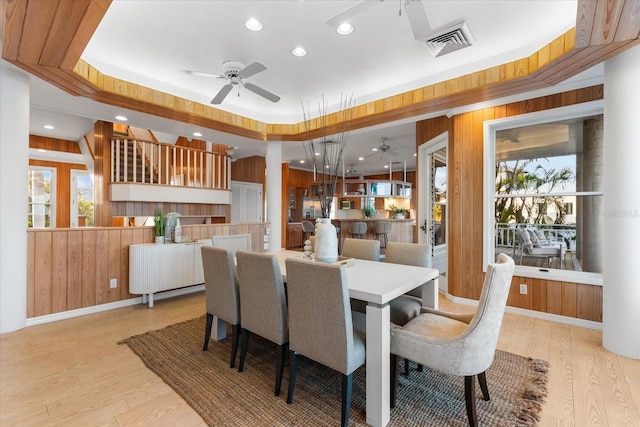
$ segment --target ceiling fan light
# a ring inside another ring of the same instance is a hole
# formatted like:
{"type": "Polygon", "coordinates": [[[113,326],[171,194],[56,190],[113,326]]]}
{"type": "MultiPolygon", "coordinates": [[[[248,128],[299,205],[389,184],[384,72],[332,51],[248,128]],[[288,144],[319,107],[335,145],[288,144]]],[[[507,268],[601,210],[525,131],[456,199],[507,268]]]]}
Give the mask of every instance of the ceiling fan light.
{"type": "Polygon", "coordinates": [[[263,27],[261,22],[254,18],[251,18],[246,21],[245,22],[245,27],[250,30],[253,31],[260,31],[263,27]]]}
{"type": "Polygon", "coordinates": [[[292,54],[293,55],[297,57],[302,57],[306,55],[307,53],[307,52],[304,48],[299,46],[299,47],[294,48],[291,52],[292,54]]]}
{"type": "Polygon", "coordinates": [[[354,29],[354,28],[351,24],[347,22],[342,22],[336,29],[337,33],[341,35],[348,35],[352,33],[354,29]]]}

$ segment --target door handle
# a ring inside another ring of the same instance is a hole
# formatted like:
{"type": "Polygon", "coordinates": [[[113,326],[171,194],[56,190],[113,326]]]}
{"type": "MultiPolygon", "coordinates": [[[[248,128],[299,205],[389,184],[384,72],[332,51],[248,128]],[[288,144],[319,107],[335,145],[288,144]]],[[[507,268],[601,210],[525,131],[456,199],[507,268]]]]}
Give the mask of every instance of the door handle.
{"type": "Polygon", "coordinates": [[[423,225],[420,226],[420,228],[425,234],[427,231],[427,222],[425,218],[423,225]]]}

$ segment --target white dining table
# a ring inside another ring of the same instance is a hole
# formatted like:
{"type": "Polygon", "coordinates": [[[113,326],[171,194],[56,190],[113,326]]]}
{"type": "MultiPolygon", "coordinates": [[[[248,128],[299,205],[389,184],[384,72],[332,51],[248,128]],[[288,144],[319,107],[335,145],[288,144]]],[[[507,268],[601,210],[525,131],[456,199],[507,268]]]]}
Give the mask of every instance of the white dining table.
{"type": "MultiPolygon", "coordinates": [[[[366,320],[366,419],[368,424],[377,427],[386,426],[390,419],[390,316],[389,301],[411,290],[422,286],[422,302],[424,307],[438,308],[438,279],[439,273],[437,269],[356,259],[351,259],[345,269],[350,298],[367,301],[366,320]]],[[[272,253],[277,256],[283,277],[286,282],[286,270],[285,259],[292,257],[303,257],[301,252],[284,250],[272,253]]],[[[214,318],[214,339],[222,339],[226,337],[226,323],[214,318]]]]}

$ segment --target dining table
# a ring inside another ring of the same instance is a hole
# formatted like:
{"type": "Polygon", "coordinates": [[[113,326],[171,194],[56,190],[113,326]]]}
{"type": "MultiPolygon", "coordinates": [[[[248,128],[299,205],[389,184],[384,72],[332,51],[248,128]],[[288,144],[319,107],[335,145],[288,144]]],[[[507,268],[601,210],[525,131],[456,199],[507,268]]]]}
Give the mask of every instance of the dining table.
{"type": "MultiPolygon", "coordinates": [[[[390,419],[390,330],[391,326],[389,302],[409,291],[422,286],[422,303],[424,307],[438,309],[438,279],[439,273],[437,269],[357,259],[340,260],[345,266],[345,274],[350,297],[367,302],[366,315],[366,420],[368,424],[377,427],[386,426],[390,419]]],[[[300,251],[281,250],[283,251],[270,252],[277,257],[283,278],[286,284],[286,268],[285,259],[293,257],[304,257],[300,251]]],[[[214,318],[213,333],[214,339],[219,340],[226,337],[226,323],[220,319],[214,318]]]]}

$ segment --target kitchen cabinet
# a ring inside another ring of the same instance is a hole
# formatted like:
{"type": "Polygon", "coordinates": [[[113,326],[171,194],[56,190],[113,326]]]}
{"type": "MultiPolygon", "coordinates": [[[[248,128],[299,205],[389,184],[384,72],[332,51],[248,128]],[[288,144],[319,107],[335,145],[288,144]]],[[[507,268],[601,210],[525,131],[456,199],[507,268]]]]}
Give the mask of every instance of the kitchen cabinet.
{"type": "Polygon", "coordinates": [[[302,236],[303,238],[302,224],[298,222],[299,223],[289,223],[287,229],[287,242],[286,249],[295,248],[302,248],[302,236]]]}

